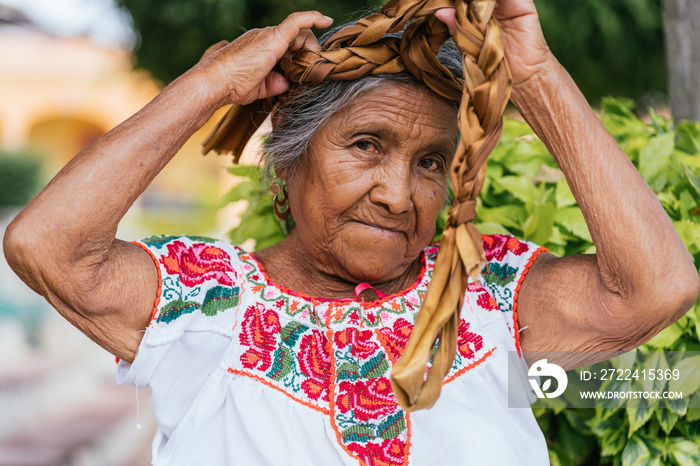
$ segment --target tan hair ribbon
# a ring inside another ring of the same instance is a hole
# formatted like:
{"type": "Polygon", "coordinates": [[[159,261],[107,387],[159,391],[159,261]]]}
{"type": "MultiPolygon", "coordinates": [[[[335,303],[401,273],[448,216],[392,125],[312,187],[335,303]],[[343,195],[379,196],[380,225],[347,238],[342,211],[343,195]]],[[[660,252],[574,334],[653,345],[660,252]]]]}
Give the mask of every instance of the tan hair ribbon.
{"type": "MultiPolygon", "coordinates": [[[[474,224],[476,199],[484,182],[487,158],[502,134],[502,115],[510,95],[511,77],[504,55],[501,29],[494,15],[497,0],[390,0],[380,11],[338,31],[324,45],[324,50],[319,52],[303,50],[280,62],[286,77],[293,83],[359,79],[370,74],[398,73],[406,70],[436,93],[448,99],[460,101],[459,124],[462,137],[450,170],[455,196],[444,232],[433,276],[404,352],[392,369],[391,384],[400,405],[408,411],[431,407],[438,398],[444,378],[454,361],[460,315],[468,277],[477,279],[485,261],[480,235],[474,224]],[[449,35],[446,25],[434,16],[436,9],[456,7],[456,33],[454,38],[462,55],[465,77],[463,81],[454,77],[435,57],[449,35]],[[400,32],[406,26],[402,38],[384,37],[387,33],[400,32]]],[[[261,100],[246,106],[233,106],[204,143],[204,153],[214,150],[220,153],[233,152],[236,163],[250,137],[272,109],[272,100],[261,100]]]]}

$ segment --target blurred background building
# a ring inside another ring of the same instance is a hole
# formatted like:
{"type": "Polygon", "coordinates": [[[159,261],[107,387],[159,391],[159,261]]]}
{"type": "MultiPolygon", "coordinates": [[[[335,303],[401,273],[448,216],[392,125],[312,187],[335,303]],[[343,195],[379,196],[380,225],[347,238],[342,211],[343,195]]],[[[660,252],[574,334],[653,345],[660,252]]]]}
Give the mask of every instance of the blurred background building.
{"type": "MultiPolygon", "coordinates": [[[[78,332],[15,276],[0,254],[0,465],[150,465],[150,444],[155,428],[146,391],[140,394],[138,418],[135,388],[115,386],[115,359],[78,332]]],[[[0,239],[8,223],[31,196],[50,180],[76,153],[147,104],[162,87],[148,72],[134,69],[127,29],[126,40],[105,43],[98,34],[64,32],[49,19],[34,21],[31,8],[4,6],[0,0],[0,239]]],[[[208,124],[190,141],[158,177],[130,211],[120,227],[119,236],[127,241],[158,233],[222,236],[236,221],[241,205],[220,212],[216,208],[219,196],[232,181],[223,168],[230,163],[228,157],[202,156],[198,146],[212,126],[208,124]]],[[[62,14],[70,24],[71,11],[62,14]]],[[[81,3],[61,2],[68,8],[81,3]]],[[[111,2],[98,2],[108,7],[111,2]]]]}

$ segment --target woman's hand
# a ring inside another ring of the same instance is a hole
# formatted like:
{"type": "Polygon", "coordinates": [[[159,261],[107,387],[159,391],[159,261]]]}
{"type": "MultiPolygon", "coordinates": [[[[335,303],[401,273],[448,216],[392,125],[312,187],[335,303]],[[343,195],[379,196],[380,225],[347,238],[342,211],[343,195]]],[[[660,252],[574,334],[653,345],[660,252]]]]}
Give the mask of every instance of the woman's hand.
{"type": "Polygon", "coordinates": [[[286,54],[303,49],[318,51],[321,47],[311,32],[310,27],[328,28],[334,20],[315,11],[292,13],[278,26],[250,30],[231,43],[223,41],[209,48],[199,63],[184,76],[200,76],[200,86],[207,90],[209,95],[223,106],[227,104],[247,104],[256,100],[281,94],[288,89],[289,84],[285,77],[273,70],[277,62],[286,54]]]}
{"type": "MultiPolygon", "coordinates": [[[[548,63],[556,61],[549,49],[544,38],[535,6],[532,0],[500,0],[497,8],[494,13],[500,23],[503,35],[505,54],[513,79],[514,91],[517,92],[518,87],[535,76],[546,67],[548,63]]],[[[434,14],[449,27],[451,35],[455,34],[455,15],[454,8],[446,8],[438,11],[434,14]]]]}

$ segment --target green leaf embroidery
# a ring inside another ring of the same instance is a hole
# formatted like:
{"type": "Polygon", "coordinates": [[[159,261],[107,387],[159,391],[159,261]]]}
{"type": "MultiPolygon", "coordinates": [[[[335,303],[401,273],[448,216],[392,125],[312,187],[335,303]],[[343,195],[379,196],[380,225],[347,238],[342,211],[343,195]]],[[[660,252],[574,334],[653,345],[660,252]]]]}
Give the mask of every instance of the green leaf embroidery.
{"type": "Polygon", "coordinates": [[[204,315],[213,316],[222,311],[236,307],[239,302],[240,287],[233,287],[215,286],[207,291],[205,296],[201,310],[204,315]]]}
{"type": "Polygon", "coordinates": [[[155,235],[139,240],[143,243],[151,247],[160,248],[164,245],[176,239],[176,236],[166,235],[155,235]]]}
{"type": "Polygon", "coordinates": [[[404,416],[404,412],[400,409],[399,411],[387,417],[377,428],[377,432],[380,437],[384,439],[392,439],[398,437],[406,428],[404,416]]]}
{"type": "Polygon", "coordinates": [[[371,427],[359,425],[355,425],[346,429],[341,432],[341,436],[345,445],[351,442],[358,442],[365,443],[376,438],[375,430],[371,427]]]}
{"type": "Polygon", "coordinates": [[[349,380],[353,381],[358,379],[360,376],[358,372],[358,366],[356,363],[344,362],[338,367],[336,375],[337,380],[349,380]]]}
{"type": "Polygon", "coordinates": [[[377,378],[383,376],[387,372],[389,368],[389,364],[385,356],[385,352],[380,352],[371,358],[361,366],[360,371],[360,376],[364,378],[377,378]]]}
{"type": "Polygon", "coordinates": [[[281,330],[281,338],[288,346],[293,347],[296,343],[298,339],[303,333],[309,329],[308,327],[302,324],[295,322],[290,322],[284,326],[281,330]]]}
{"type": "Polygon", "coordinates": [[[194,312],[199,306],[198,302],[190,301],[184,301],[179,299],[169,303],[166,307],[162,309],[160,314],[156,321],[159,322],[170,323],[182,315],[194,312]]]}
{"type": "Polygon", "coordinates": [[[280,381],[292,371],[294,363],[294,359],[291,354],[291,350],[285,345],[279,345],[275,351],[272,358],[272,365],[266,376],[271,378],[276,381],[280,381]]]}

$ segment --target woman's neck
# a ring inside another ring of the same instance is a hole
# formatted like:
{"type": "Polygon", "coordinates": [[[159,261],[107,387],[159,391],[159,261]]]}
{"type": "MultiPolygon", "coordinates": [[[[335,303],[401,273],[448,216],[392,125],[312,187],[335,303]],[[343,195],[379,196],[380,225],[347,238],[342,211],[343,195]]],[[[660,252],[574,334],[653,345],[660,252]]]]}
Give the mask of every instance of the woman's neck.
{"type": "MultiPolygon", "coordinates": [[[[303,251],[298,242],[289,237],[278,244],[253,253],[263,266],[269,278],[273,281],[291,290],[309,296],[326,299],[351,299],[356,298],[356,288],[362,281],[354,282],[347,279],[338,274],[323,270],[308,252],[303,251]]],[[[421,255],[416,260],[410,263],[406,269],[395,278],[382,282],[368,283],[375,289],[387,295],[396,294],[408,288],[419,279],[421,268],[421,255]]],[[[369,301],[377,299],[377,294],[369,288],[359,295],[369,301]]]]}

